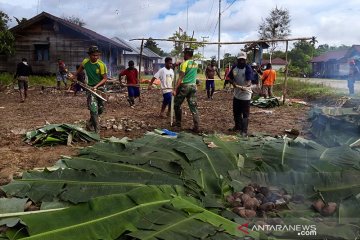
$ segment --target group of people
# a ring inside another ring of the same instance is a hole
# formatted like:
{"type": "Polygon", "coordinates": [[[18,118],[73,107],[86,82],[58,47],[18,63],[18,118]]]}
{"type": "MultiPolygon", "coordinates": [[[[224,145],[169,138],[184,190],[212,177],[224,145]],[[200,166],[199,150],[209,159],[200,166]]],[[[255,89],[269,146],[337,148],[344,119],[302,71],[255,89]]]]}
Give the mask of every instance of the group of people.
{"type": "MultiPolygon", "coordinates": [[[[163,100],[160,113],[160,117],[165,117],[165,111],[168,107],[167,115],[170,115],[172,98],[174,98],[175,127],[181,128],[182,118],[182,104],[186,98],[193,118],[193,132],[199,132],[199,115],[197,103],[197,79],[198,65],[193,58],[193,49],[189,48],[185,48],[183,53],[184,55],[184,60],[179,67],[179,79],[174,83],[174,74],[172,58],[168,56],[165,60],[165,66],[158,71],[151,80],[148,87],[150,89],[155,79],[160,79],[163,96],[163,100]]],[[[233,107],[234,127],[229,130],[240,132],[243,136],[247,135],[249,118],[250,102],[252,95],[251,85],[258,85],[259,81],[259,73],[263,82],[262,86],[266,96],[273,97],[272,86],[276,78],[276,72],[271,69],[271,65],[262,73],[256,65],[251,66],[246,63],[246,52],[240,52],[235,65],[226,69],[224,80],[224,86],[230,84],[234,86],[233,99],[233,107]]],[[[81,64],[77,66],[77,71],[69,78],[83,81],[85,79],[84,71],[85,69],[88,80],[88,85],[95,90],[100,89],[107,82],[107,67],[100,59],[100,52],[97,46],[91,46],[87,52],[89,56],[83,60],[81,64]]],[[[134,65],[134,61],[129,61],[128,68],[120,72],[119,79],[126,75],[128,94],[128,101],[131,107],[134,107],[135,99],[140,96],[138,77],[138,72],[134,65]]],[[[104,109],[104,101],[87,91],[87,103],[90,114],[90,118],[87,122],[87,128],[96,132],[100,131],[99,122],[99,115],[103,113],[104,109]]],[[[27,86],[28,77],[31,73],[31,68],[27,63],[25,58],[18,66],[17,71],[15,76],[18,80],[21,98],[23,102],[27,95],[27,86]]],[[[207,97],[212,100],[215,89],[214,78],[216,73],[221,80],[220,74],[215,65],[214,59],[206,69],[205,75],[207,79],[206,83],[207,97]]],[[[63,61],[59,58],[58,86],[62,80],[66,87],[67,70],[63,61]]]]}

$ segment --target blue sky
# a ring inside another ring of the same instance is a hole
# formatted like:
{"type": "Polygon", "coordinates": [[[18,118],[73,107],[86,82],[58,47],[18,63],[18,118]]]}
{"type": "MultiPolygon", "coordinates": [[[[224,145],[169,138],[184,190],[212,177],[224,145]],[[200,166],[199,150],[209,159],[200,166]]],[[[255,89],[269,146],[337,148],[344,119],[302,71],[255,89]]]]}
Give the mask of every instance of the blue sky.
{"type": "MultiPolygon", "coordinates": [[[[100,1],[88,0],[0,0],[0,9],[10,16],[30,18],[43,11],[59,17],[66,16],[74,16],[79,17],[86,23],[86,27],[110,38],[116,36],[126,39],[142,37],[167,38],[173,34],[180,27],[185,30],[188,25],[188,33],[195,32],[195,37],[199,39],[203,36],[209,36],[209,41],[217,41],[218,0],[104,0],[100,1]]],[[[316,36],[320,44],[339,45],[344,44],[348,45],[360,44],[360,0],[300,0],[236,0],[228,10],[224,11],[234,0],[222,0],[221,37],[221,41],[235,41],[254,40],[258,39],[257,30],[263,18],[267,16],[272,8],[279,7],[288,9],[291,17],[291,23],[292,37],[307,37],[316,36]]],[[[227,52],[236,55],[242,46],[230,45],[221,47],[221,55],[227,52]]],[[[206,46],[205,51],[205,56],[210,57],[217,54],[217,46],[206,46]]],[[[159,43],[160,47],[170,51],[171,43],[159,43]]],[[[15,25],[15,19],[10,26],[15,25]]]]}

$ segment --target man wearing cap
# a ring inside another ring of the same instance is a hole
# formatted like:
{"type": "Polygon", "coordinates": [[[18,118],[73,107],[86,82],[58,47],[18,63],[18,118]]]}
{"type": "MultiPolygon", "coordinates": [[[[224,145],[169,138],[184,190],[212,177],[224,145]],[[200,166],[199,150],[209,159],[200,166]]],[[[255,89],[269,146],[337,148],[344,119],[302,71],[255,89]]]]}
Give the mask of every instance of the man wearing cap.
{"type": "MultiPolygon", "coordinates": [[[[107,68],[105,64],[99,59],[101,53],[97,46],[90,46],[88,53],[89,57],[84,59],[77,70],[73,77],[74,79],[84,68],[88,77],[88,85],[95,90],[99,87],[105,84],[107,80],[107,68]]],[[[97,133],[99,133],[99,122],[98,118],[100,114],[104,111],[104,105],[103,100],[95,96],[88,91],[87,94],[87,104],[90,111],[90,119],[87,124],[88,130],[93,130],[97,133]]]]}
{"type": "Polygon", "coordinates": [[[192,113],[194,126],[192,130],[194,132],[199,132],[199,116],[197,106],[197,98],[196,93],[197,89],[196,84],[196,80],[198,65],[193,59],[192,61],[193,53],[193,49],[189,48],[185,48],[184,53],[184,62],[180,65],[180,69],[179,78],[174,89],[173,94],[175,97],[174,101],[175,121],[175,126],[181,127],[182,111],[181,106],[186,97],[191,113],[192,113]]]}
{"type": "Polygon", "coordinates": [[[17,68],[16,72],[14,76],[14,79],[17,79],[18,83],[19,90],[20,96],[20,102],[23,103],[27,97],[28,85],[29,75],[33,74],[32,73],[32,69],[30,65],[28,63],[26,58],[22,58],[22,60],[21,62],[17,64],[17,68]]]}
{"type": "Polygon", "coordinates": [[[247,136],[249,116],[250,110],[250,102],[252,93],[249,89],[253,76],[251,67],[246,64],[246,60],[247,56],[245,52],[240,52],[237,59],[237,63],[230,71],[228,76],[232,85],[234,86],[233,111],[235,126],[228,130],[235,131],[240,131],[241,136],[247,136]]]}

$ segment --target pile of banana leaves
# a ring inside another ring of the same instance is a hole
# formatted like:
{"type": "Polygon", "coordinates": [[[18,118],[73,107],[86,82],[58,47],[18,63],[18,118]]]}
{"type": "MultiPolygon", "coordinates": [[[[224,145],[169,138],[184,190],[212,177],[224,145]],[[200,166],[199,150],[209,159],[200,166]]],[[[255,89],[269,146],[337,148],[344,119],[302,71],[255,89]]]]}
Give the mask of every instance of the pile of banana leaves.
{"type": "Polygon", "coordinates": [[[358,108],[327,107],[318,107],[312,109],[310,113],[310,119],[312,123],[310,131],[317,141],[322,144],[329,147],[334,146],[340,146],[344,144],[349,144],[359,138],[360,134],[360,112],[358,108]]]}
{"type": "Polygon", "coordinates": [[[358,148],[345,145],[329,148],[315,142],[299,138],[294,139],[263,136],[244,138],[234,136],[220,135],[199,136],[181,132],[177,138],[165,138],[157,134],[148,134],[141,138],[133,141],[126,139],[119,141],[101,142],[83,149],[78,156],[60,159],[54,167],[42,170],[24,172],[21,179],[16,179],[9,184],[1,187],[7,196],[0,208],[0,225],[3,225],[1,239],[104,239],[245,239],[316,239],[359,239],[360,227],[360,152],[358,148]],[[226,204],[225,198],[231,193],[240,191],[250,183],[255,183],[265,186],[274,186],[285,189],[291,196],[302,196],[302,201],[292,201],[283,209],[267,213],[266,217],[243,218],[232,212],[226,204]],[[282,231],[265,231],[253,228],[259,226],[259,222],[270,224],[313,226],[317,229],[312,236],[299,236],[300,232],[292,230],[282,231]],[[338,206],[336,213],[327,217],[322,216],[311,208],[312,201],[319,198],[319,194],[327,201],[337,202],[338,206]],[[22,211],[29,202],[40,208],[39,212],[22,211]]]}
{"type": "Polygon", "coordinates": [[[251,105],[261,108],[271,108],[275,107],[280,106],[280,103],[278,99],[274,97],[272,98],[265,98],[261,97],[259,98],[258,98],[251,100],[251,105]]]}
{"type": "Polygon", "coordinates": [[[61,144],[62,145],[69,145],[74,142],[86,142],[99,141],[100,139],[99,135],[93,132],[89,132],[78,126],[69,124],[48,124],[41,128],[26,133],[24,141],[32,145],[38,146],[53,145],[61,144]]]}

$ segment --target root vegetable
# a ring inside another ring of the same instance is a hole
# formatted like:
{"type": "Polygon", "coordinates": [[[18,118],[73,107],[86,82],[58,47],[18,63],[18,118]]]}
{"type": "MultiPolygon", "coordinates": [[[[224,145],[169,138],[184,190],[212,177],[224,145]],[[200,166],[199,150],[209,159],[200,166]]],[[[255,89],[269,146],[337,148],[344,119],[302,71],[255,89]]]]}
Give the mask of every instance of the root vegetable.
{"type": "Polygon", "coordinates": [[[244,193],[242,192],[235,192],[234,191],[233,196],[236,200],[236,198],[241,198],[241,195],[244,193]]]}
{"type": "Polygon", "coordinates": [[[242,194],[240,198],[243,203],[245,203],[248,199],[252,198],[247,194],[243,194],[243,196],[242,194]]]}
{"type": "Polygon", "coordinates": [[[235,208],[234,207],[233,212],[244,218],[251,218],[256,217],[256,211],[242,208],[235,208]]]}
{"type": "Polygon", "coordinates": [[[262,193],[258,193],[254,196],[262,203],[264,202],[265,197],[262,193]]]}
{"type": "Polygon", "coordinates": [[[225,197],[226,201],[231,204],[235,201],[235,200],[234,196],[230,195],[229,195],[225,197]]]}
{"type": "Polygon", "coordinates": [[[246,186],[245,188],[244,186],[243,192],[246,194],[248,194],[255,191],[253,187],[251,186],[246,186]]]}
{"type": "Polygon", "coordinates": [[[322,212],[320,211],[324,208],[325,204],[321,199],[316,200],[315,203],[314,201],[312,205],[315,210],[319,212],[322,212]]]}
{"type": "Polygon", "coordinates": [[[260,187],[259,192],[262,193],[266,198],[270,193],[270,192],[269,188],[265,187],[260,187]]]}
{"type": "Polygon", "coordinates": [[[271,202],[267,202],[269,203],[265,203],[261,205],[260,204],[260,209],[263,211],[271,211],[275,208],[275,204],[271,202]]]}
{"type": "Polygon", "coordinates": [[[337,204],[333,202],[329,202],[328,205],[324,206],[321,211],[322,212],[320,212],[322,216],[329,216],[333,215],[337,208],[337,204]]]}
{"type": "Polygon", "coordinates": [[[251,198],[247,199],[247,200],[243,202],[243,205],[245,208],[246,209],[256,210],[260,205],[260,202],[255,198],[251,198]]]}

